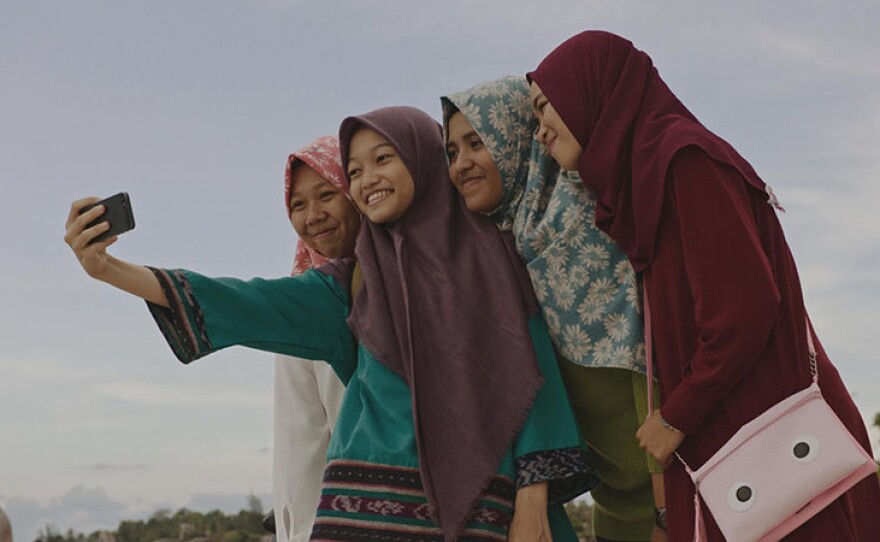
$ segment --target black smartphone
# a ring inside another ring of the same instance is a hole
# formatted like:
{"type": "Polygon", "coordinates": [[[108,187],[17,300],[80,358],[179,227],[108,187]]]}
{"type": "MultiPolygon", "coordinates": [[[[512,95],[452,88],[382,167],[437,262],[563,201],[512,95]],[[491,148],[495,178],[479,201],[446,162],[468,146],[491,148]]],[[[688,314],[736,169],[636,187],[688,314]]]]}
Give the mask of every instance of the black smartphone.
{"type": "Polygon", "coordinates": [[[104,221],[110,222],[110,229],[91,240],[89,244],[102,241],[114,236],[131,230],[135,227],[135,223],[129,196],[127,192],[122,192],[85,207],[79,212],[81,214],[98,205],[105,205],[105,212],[96,219],[85,226],[85,230],[104,221]]]}

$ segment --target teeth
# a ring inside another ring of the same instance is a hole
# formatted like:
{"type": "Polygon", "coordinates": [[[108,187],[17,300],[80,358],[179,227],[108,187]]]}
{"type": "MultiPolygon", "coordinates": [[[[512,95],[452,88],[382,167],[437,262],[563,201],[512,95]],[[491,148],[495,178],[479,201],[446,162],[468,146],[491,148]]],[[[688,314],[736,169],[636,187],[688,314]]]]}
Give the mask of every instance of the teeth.
{"type": "Polygon", "coordinates": [[[380,190],[369,195],[366,200],[367,204],[370,204],[378,199],[382,198],[391,193],[391,190],[380,190]]]}

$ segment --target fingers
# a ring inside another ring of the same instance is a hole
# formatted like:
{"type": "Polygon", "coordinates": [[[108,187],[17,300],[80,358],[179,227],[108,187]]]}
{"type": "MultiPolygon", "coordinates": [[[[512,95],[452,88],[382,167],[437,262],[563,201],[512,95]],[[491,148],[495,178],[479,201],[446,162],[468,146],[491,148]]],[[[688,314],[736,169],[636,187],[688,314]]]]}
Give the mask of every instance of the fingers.
{"type": "Polygon", "coordinates": [[[106,239],[96,243],[90,244],[93,239],[106,231],[110,228],[110,224],[105,221],[82,231],[77,235],[73,236],[68,243],[75,253],[81,258],[95,252],[99,252],[103,244],[109,246],[106,239]]]}
{"type": "Polygon", "coordinates": [[[71,208],[65,225],[65,229],[69,229],[70,225],[74,222],[79,215],[82,208],[90,204],[100,201],[100,199],[96,197],[87,197],[75,201],[71,204],[71,208]]]}
{"type": "Polygon", "coordinates": [[[636,435],[639,447],[665,467],[671,463],[672,459],[672,452],[677,446],[670,442],[669,430],[662,427],[659,422],[659,411],[655,411],[646,420],[641,427],[637,430],[636,435]]]}
{"type": "Polygon", "coordinates": [[[647,441],[640,445],[645,451],[662,465],[667,467],[673,454],[668,449],[663,442],[647,441]]]}
{"type": "MultiPolygon", "coordinates": [[[[102,222],[84,231],[86,225],[103,215],[106,209],[102,204],[72,218],[70,217],[66,227],[67,231],[64,238],[66,243],[73,248],[82,238],[87,233],[92,232],[85,241],[89,241],[110,227],[107,222],[102,222]],[[96,229],[101,226],[100,230],[96,229]]],[[[72,207],[71,212],[79,212],[83,205],[81,205],[77,208],[72,207]]]]}

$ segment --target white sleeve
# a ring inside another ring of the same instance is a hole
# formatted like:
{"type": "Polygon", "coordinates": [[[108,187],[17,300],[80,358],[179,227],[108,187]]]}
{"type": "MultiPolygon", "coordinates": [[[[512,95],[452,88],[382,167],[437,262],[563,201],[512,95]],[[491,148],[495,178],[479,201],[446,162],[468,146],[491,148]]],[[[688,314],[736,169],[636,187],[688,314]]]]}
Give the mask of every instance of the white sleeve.
{"type": "Polygon", "coordinates": [[[276,535],[279,542],[304,542],[308,540],[317,509],[330,434],[339,406],[344,387],[328,364],[277,355],[275,368],[273,482],[276,535]]]}

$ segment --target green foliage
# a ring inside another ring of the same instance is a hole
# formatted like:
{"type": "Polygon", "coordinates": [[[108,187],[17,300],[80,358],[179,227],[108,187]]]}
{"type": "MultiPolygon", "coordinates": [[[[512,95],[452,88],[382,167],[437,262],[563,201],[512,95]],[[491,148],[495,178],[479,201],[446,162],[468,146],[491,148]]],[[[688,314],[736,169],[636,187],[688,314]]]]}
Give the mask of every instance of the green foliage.
{"type": "Polygon", "coordinates": [[[255,495],[252,492],[248,497],[248,506],[247,510],[250,512],[262,515],[264,514],[263,510],[263,506],[261,500],[255,495]]]}
{"type": "MultiPolygon", "coordinates": [[[[257,496],[251,495],[248,499],[248,510],[243,510],[234,515],[226,515],[217,510],[204,513],[191,511],[185,508],[174,511],[168,509],[158,510],[148,520],[130,520],[122,521],[115,532],[110,532],[117,542],[154,542],[164,539],[168,539],[178,542],[185,542],[194,538],[207,538],[209,542],[260,542],[268,533],[262,529],[262,504],[257,496]]],[[[101,532],[95,532],[87,536],[81,533],[75,533],[69,529],[64,535],[56,526],[49,524],[39,531],[36,542],[100,542],[108,540],[101,537],[101,532]]]]}
{"type": "Polygon", "coordinates": [[[74,533],[73,529],[68,529],[66,533],[62,534],[60,530],[53,524],[47,524],[44,528],[38,531],[36,542],[93,542],[91,537],[87,537],[81,533],[74,533]]]}

